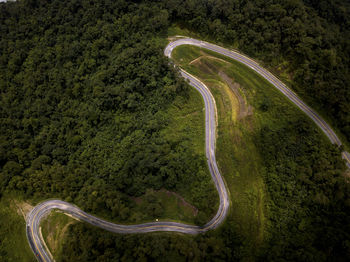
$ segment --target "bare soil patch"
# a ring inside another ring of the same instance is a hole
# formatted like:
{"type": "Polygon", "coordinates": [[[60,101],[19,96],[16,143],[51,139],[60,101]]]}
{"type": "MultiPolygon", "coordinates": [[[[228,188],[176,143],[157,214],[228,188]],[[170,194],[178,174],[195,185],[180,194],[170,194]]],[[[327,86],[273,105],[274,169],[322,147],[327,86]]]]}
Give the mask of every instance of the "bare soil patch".
{"type": "Polygon", "coordinates": [[[49,232],[47,236],[46,237],[47,244],[50,250],[54,255],[57,250],[58,250],[60,243],[60,242],[64,237],[67,231],[69,226],[72,224],[74,224],[74,221],[70,221],[62,227],[63,226],[57,223],[52,223],[48,224],[48,226],[49,230],[46,232],[49,232]]]}
{"type": "MultiPolygon", "coordinates": [[[[158,192],[167,193],[165,194],[169,197],[173,196],[179,200],[179,204],[182,206],[190,208],[191,211],[194,217],[195,216],[198,214],[198,209],[194,206],[189,203],[180,195],[175,192],[169,191],[165,189],[160,189],[162,190],[154,191],[156,193],[158,192]]],[[[138,204],[140,204],[142,201],[142,196],[140,197],[132,197],[133,201],[134,201],[138,204]]]]}
{"type": "Polygon", "coordinates": [[[176,198],[180,200],[181,201],[179,201],[182,206],[190,208],[194,216],[196,216],[198,213],[198,209],[194,206],[189,203],[180,195],[175,192],[170,191],[163,189],[160,190],[161,192],[165,192],[168,196],[172,196],[171,195],[176,197],[176,198]]]}
{"type": "Polygon", "coordinates": [[[229,64],[228,62],[222,59],[211,56],[206,54],[201,51],[201,56],[193,60],[188,64],[190,65],[194,65],[200,68],[204,73],[211,74],[217,74],[218,70],[216,67],[206,60],[207,59],[219,61],[224,63],[229,64]]]}
{"type": "Polygon", "coordinates": [[[23,216],[24,220],[26,220],[26,217],[28,214],[33,208],[34,207],[27,202],[15,200],[12,201],[12,202],[18,214],[18,215],[23,216]]]}
{"type": "Polygon", "coordinates": [[[238,119],[242,119],[249,115],[252,115],[252,107],[249,105],[248,105],[246,101],[241,94],[239,90],[240,89],[240,85],[237,83],[233,82],[233,80],[222,71],[221,71],[218,73],[222,80],[228,85],[235,95],[238,101],[239,105],[238,119]]]}
{"type": "Polygon", "coordinates": [[[209,62],[204,59],[208,59],[215,60],[228,64],[228,62],[222,59],[217,58],[212,56],[204,55],[203,53],[203,55],[195,59],[188,64],[196,65],[203,73],[210,74],[219,75],[219,76],[223,82],[227,84],[234,94],[238,101],[238,106],[237,119],[239,120],[244,118],[247,116],[252,115],[252,106],[248,105],[245,99],[239,91],[241,88],[239,84],[234,82],[227,74],[209,62]]]}

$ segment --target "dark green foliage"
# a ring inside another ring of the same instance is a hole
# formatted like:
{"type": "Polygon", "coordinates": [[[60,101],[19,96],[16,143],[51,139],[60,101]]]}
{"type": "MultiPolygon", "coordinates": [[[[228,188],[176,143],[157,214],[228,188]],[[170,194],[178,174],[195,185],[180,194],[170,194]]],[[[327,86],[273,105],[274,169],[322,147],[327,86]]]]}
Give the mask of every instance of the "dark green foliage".
{"type": "MultiPolygon", "coordinates": [[[[86,261],[105,260],[116,261],[120,260],[169,261],[238,261],[248,259],[253,259],[259,261],[346,261],[349,254],[349,242],[350,232],[349,227],[350,211],[350,190],[348,179],[343,176],[344,164],[339,157],[339,150],[334,146],[324,142],[324,137],[314,134],[319,131],[310,126],[310,122],[306,122],[304,116],[297,115],[289,118],[288,125],[274,125],[274,130],[267,126],[257,131],[254,138],[255,143],[265,161],[265,171],[262,170],[269,197],[268,206],[268,236],[262,244],[256,249],[254,254],[248,253],[246,248],[248,240],[239,235],[239,225],[235,223],[230,214],[223,226],[216,230],[194,238],[182,235],[165,233],[138,235],[113,235],[85,225],[75,225],[70,227],[69,235],[63,246],[65,253],[61,255],[62,261],[86,261]]],[[[288,112],[280,111],[281,119],[287,119],[288,112]]],[[[156,209],[157,203],[152,200],[152,211],[156,209]]],[[[276,123],[282,120],[275,119],[276,123]]]]}
{"type": "Polygon", "coordinates": [[[307,123],[300,121],[291,121],[287,128],[272,130],[268,127],[263,128],[257,135],[256,142],[261,152],[265,157],[266,167],[265,179],[270,198],[269,208],[271,213],[270,217],[272,224],[270,230],[271,238],[262,260],[286,259],[290,261],[326,261],[329,257],[337,261],[345,261],[349,253],[348,241],[350,234],[348,226],[350,217],[348,200],[350,196],[350,189],[347,178],[341,175],[344,167],[339,158],[339,150],[334,146],[321,143],[312,133],[307,123]]]}
{"type": "MultiPolygon", "coordinates": [[[[179,96],[187,99],[187,87],[163,56],[167,28],[171,22],[177,22],[213,39],[231,44],[247,53],[263,60],[273,67],[288,61],[287,69],[298,92],[324,110],[348,139],[350,134],[349,103],[349,8],[347,3],[328,1],[228,1],[173,0],[161,2],[101,1],[26,1],[0,5],[0,196],[11,191],[19,192],[28,198],[42,199],[58,197],[75,203],[88,212],[98,213],[119,221],[142,220],[132,210],[131,196],[139,196],[153,189],[165,188],[175,191],[186,189],[193,194],[191,201],[200,209],[196,222],[204,223],[203,212],[210,214],[214,211],[214,191],[210,187],[210,177],[206,175],[206,162],[204,156],[194,152],[190,144],[183,140],[170,141],[161,132],[168,124],[167,107],[179,96]]],[[[223,226],[213,232],[195,237],[175,234],[115,235],[81,224],[70,226],[68,235],[63,244],[61,261],[225,261],[260,259],[262,261],[345,261],[349,256],[350,191],[338,150],[310,132],[311,124],[292,116],[289,122],[279,128],[267,126],[255,133],[254,140],[266,167],[262,172],[268,194],[268,236],[254,254],[247,254],[246,247],[249,240],[239,235],[239,227],[229,215],[223,226]]],[[[163,207],[152,194],[147,193],[144,213],[150,216],[159,216],[163,207]]],[[[265,96],[255,110],[268,113],[275,105],[265,96]]]]}
{"type": "MultiPolygon", "coordinates": [[[[0,67],[1,109],[0,192],[15,190],[24,193],[26,197],[41,199],[56,197],[74,202],[87,211],[105,214],[117,220],[127,220],[129,216],[130,196],[140,196],[150,188],[157,190],[161,188],[176,191],[180,188],[190,188],[198,184],[207,186],[214,192],[209,176],[195,175],[200,172],[207,174],[205,157],[192,151],[191,144],[181,140],[169,141],[161,131],[167,126],[170,116],[165,111],[176,97],[182,96],[185,104],[187,97],[187,87],[170,66],[162,53],[166,43],[163,38],[168,28],[168,13],[154,5],[109,1],[95,3],[87,1],[21,1],[2,6],[0,14],[0,67]]],[[[207,193],[198,191],[189,201],[198,202],[195,198],[204,198],[207,193]]],[[[197,207],[211,215],[214,207],[207,209],[205,204],[197,207]]]]}
{"type": "Polygon", "coordinates": [[[223,42],[241,50],[250,55],[264,61],[273,69],[281,65],[281,69],[285,70],[293,81],[293,88],[309,102],[320,111],[341,131],[348,141],[350,141],[350,53],[350,4],[346,1],[337,1],[327,0],[321,1],[303,0],[271,0],[245,1],[233,0],[229,1],[221,0],[206,1],[198,0],[169,0],[166,4],[170,17],[185,26],[216,42],[223,42]],[[286,66],[285,61],[289,61],[286,66]]]}
{"type": "Polygon", "coordinates": [[[238,236],[234,234],[234,229],[235,225],[225,226],[224,230],[220,230],[225,237],[219,240],[216,235],[211,233],[194,237],[181,235],[176,233],[157,233],[130,235],[117,235],[102,231],[83,224],[78,224],[69,227],[68,237],[63,247],[60,261],[160,261],[172,261],[176,262],[181,261],[230,261],[239,259],[241,255],[239,251],[234,248],[242,243],[238,236]]]}

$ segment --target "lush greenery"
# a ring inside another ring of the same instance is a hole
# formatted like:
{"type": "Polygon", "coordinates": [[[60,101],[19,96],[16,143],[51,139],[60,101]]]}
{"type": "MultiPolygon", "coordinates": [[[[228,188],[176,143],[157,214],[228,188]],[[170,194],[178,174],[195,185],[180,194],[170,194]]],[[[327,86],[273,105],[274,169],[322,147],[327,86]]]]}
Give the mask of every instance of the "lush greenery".
{"type": "Polygon", "coordinates": [[[64,239],[67,235],[68,230],[69,226],[73,224],[78,222],[69,216],[58,211],[57,212],[53,211],[46,217],[42,220],[41,225],[41,233],[46,245],[50,252],[53,257],[55,258],[64,252],[63,247],[61,244],[62,239],[64,239]]]}
{"type": "Polygon", "coordinates": [[[344,175],[344,164],[340,158],[338,149],[330,144],[324,134],[299,110],[269,84],[250,70],[235,62],[210,52],[186,46],[175,49],[174,57],[184,67],[201,78],[210,86],[215,96],[219,111],[219,130],[217,158],[231,192],[232,210],[225,224],[218,230],[194,237],[161,233],[146,235],[115,236],[82,224],[71,226],[64,244],[64,252],[59,256],[63,262],[72,258],[77,261],[110,260],[147,260],[165,261],[164,254],[167,254],[166,260],[183,261],[248,260],[327,261],[325,260],[345,261],[349,252],[348,245],[349,234],[348,223],[350,217],[348,199],[350,195],[350,189],[347,179],[344,175]],[[240,84],[240,90],[251,107],[253,112],[242,119],[232,119],[233,110],[224,101],[228,95],[221,92],[227,84],[217,75],[219,71],[224,72],[240,84]],[[201,55],[200,61],[188,64],[201,55]]]}
{"type": "MultiPolygon", "coordinates": [[[[288,81],[303,96],[326,115],[349,139],[349,76],[348,7],[345,3],[286,1],[191,1],[173,0],[161,2],[154,1],[68,1],[27,0],[0,5],[0,197],[13,192],[33,201],[56,197],[75,203],[85,210],[119,222],[132,223],[158,218],[181,219],[200,224],[205,223],[217,208],[217,196],[209,175],[204,153],[203,104],[198,94],[185,84],[163,55],[168,27],[175,22],[194,30],[206,38],[234,46],[263,61],[288,81]],[[177,192],[200,211],[197,216],[171,217],[178,207],[175,202],[159,195],[160,189],[177,192]],[[165,205],[175,207],[168,210],[165,205]]],[[[313,261],[346,260],[350,253],[349,205],[350,189],[344,173],[345,168],[338,151],[307,118],[265,81],[239,64],[219,56],[222,61],[205,57],[203,66],[181,64],[210,84],[217,101],[219,112],[218,162],[230,189],[233,207],[226,222],[218,229],[203,235],[190,236],[168,233],[137,235],[115,235],[78,222],[69,226],[56,259],[64,261],[149,260],[199,261],[262,260],[313,261]],[[241,93],[254,112],[242,120],[233,117],[237,102],[227,86],[215,72],[219,68],[240,85],[241,93]]],[[[16,256],[18,243],[7,241],[9,233],[24,231],[14,210],[3,208],[0,212],[1,258],[17,260],[23,258],[16,256]]],[[[198,49],[187,49],[178,55],[189,62],[198,56],[198,49]]],[[[65,223],[54,217],[52,223],[65,223]]],[[[217,56],[209,52],[204,55],[217,56]]]]}
{"type": "Polygon", "coordinates": [[[25,222],[23,218],[23,200],[16,197],[12,195],[6,197],[2,197],[0,201],[0,261],[9,261],[13,262],[17,261],[30,262],[34,262],[35,258],[27,242],[26,234],[25,229],[25,222]]]}
{"type": "MultiPolygon", "coordinates": [[[[183,68],[199,77],[211,90],[216,100],[219,120],[216,156],[219,167],[226,180],[231,196],[231,207],[232,211],[230,217],[231,223],[237,224],[236,230],[238,235],[243,236],[246,241],[242,248],[246,256],[253,260],[255,253],[263,242],[266,237],[267,229],[266,231],[267,223],[265,218],[268,214],[266,199],[266,192],[262,174],[264,172],[262,160],[252,138],[255,132],[259,127],[255,119],[260,117],[259,111],[254,112],[254,116],[250,113],[239,117],[238,112],[244,110],[239,104],[229,85],[219,76],[224,72],[231,77],[241,76],[240,83],[244,84],[244,93],[242,88],[240,96],[245,98],[247,106],[248,92],[257,91],[260,93],[262,89],[266,92],[272,88],[268,85],[262,86],[261,78],[253,82],[248,80],[257,77],[245,67],[238,65],[234,67],[230,60],[230,64],[213,53],[190,46],[180,46],[174,50],[173,57],[183,68]],[[259,90],[255,90],[258,85],[259,90]]],[[[275,96],[274,92],[268,96],[275,96]]]]}
{"type": "MultiPolygon", "coordinates": [[[[215,212],[217,196],[206,165],[204,150],[204,131],[201,123],[203,106],[199,95],[189,90],[168,63],[162,53],[165,43],[164,37],[168,26],[167,13],[154,6],[123,3],[105,2],[96,5],[86,1],[73,1],[65,3],[61,1],[22,1],[1,7],[1,58],[0,62],[1,92],[1,161],[0,186],[1,191],[18,191],[28,198],[41,199],[56,197],[75,203],[87,211],[104,215],[116,221],[137,222],[154,218],[151,207],[148,211],[132,212],[136,204],[129,196],[138,197],[146,193],[147,189],[158,190],[162,188],[183,193],[185,198],[199,209],[201,216],[207,219],[215,212]],[[180,118],[197,111],[184,122],[180,118]],[[209,196],[212,201],[201,201],[209,196]],[[185,123],[193,123],[184,128],[185,123]]],[[[146,197],[151,205],[159,206],[157,216],[163,216],[161,205],[153,202],[152,197],[146,197]]]]}
{"type": "Polygon", "coordinates": [[[165,5],[169,13],[170,18],[198,33],[202,36],[216,42],[221,42],[238,49],[262,61],[285,80],[290,82],[291,86],[310,104],[323,114],[329,122],[338,127],[344,142],[350,141],[350,39],[350,4],[346,1],[324,0],[320,1],[308,0],[263,0],[247,1],[233,0],[229,1],[223,0],[204,1],[200,0],[168,0],[165,5]]]}
{"type": "Polygon", "coordinates": [[[244,236],[246,241],[243,246],[246,254],[259,255],[260,250],[256,253],[257,248],[265,245],[269,252],[263,254],[264,259],[288,258],[293,261],[308,260],[320,261],[331,254],[341,258],[347,254],[347,248],[337,248],[347,246],[347,239],[350,233],[347,227],[350,214],[345,210],[348,205],[347,198],[350,191],[342,172],[344,165],[341,160],[339,149],[331,145],[325,135],[301,112],[268,83],[249,69],[236,62],[211,52],[188,46],[181,46],[174,50],[174,57],[182,67],[201,78],[211,89],[214,94],[219,111],[219,131],[217,157],[220,167],[229,185],[232,198],[232,222],[240,225],[237,229],[238,234],[244,236]],[[252,108],[242,119],[232,117],[234,111],[244,110],[236,105],[235,101],[225,101],[230,99],[229,91],[233,88],[220,76],[223,72],[239,84],[241,95],[252,108]],[[318,241],[324,233],[323,241],[318,241]],[[299,247],[305,250],[300,252],[299,247]],[[266,190],[268,197],[264,196],[266,190]]]}

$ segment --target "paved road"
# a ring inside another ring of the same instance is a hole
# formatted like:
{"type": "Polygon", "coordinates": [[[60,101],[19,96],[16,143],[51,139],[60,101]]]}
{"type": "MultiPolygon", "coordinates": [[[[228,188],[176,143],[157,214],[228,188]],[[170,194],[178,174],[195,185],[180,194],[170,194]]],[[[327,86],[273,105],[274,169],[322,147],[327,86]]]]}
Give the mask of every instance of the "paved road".
{"type": "MultiPolygon", "coordinates": [[[[179,232],[189,234],[195,234],[202,233],[215,228],[222,223],[226,216],[228,211],[229,205],[228,193],[224,182],[218,168],[215,157],[216,107],[214,98],[207,87],[199,80],[182,70],[181,73],[184,78],[188,79],[191,85],[199,91],[203,98],[205,105],[205,120],[206,138],[205,140],[207,161],[211,175],[219,194],[220,200],[220,204],[216,215],[205,225],[201,227],[198,226],[172,222],[154,222],[135,225],[124,225],[114,224],[86,213],[81,210],[77,207],[69,203],[58,200],[48,200],[36,206],[27,216],[27,228],[26,230],[28,241],[34,253],[39,261],[51,261],[50,253],[47,250],[40,234],[40,222],[42,218],[54,209],[60,210],[80,220],[112,232],[119,233],[142,233],[158,231],[168,231],[179,232]]],[[[164,53],[170,55],[168,47],[164,53]]]]}
{"type": "MultiPolygon", "coordinates": [[[[154,222],[135,225],[125,225],[115,224],[104,220],[86,213],[75,206],[69,203],[59,200],[48,200],[36,206],[27,216],[27,226],[26,230],[28,241],[38,261],[51,261],[52,259],[41,237],[40,228],[40,222],[42,218],[54,209],[60,210],[80,220],[112,232],[119,233],[144,233],[158,231],[166,231],[179,232],[189,234],[195,234],[202,233],[215,228],[222,223],[226,216],[228,211],[229,205],[228,193],[225,185],[218,168],[215,157],[215,145],[216,119],[217,117],[215,101],[209,89],[198,79],[181,69],[181,75],[186,79],[188,79],[190,84],[199,91],[203,98],[205,104],[206,154],[209,168],[211,175],[219,194],[220,200],[220,204],[216,215],[205,225],[201,227],[187,224],[171,222],[154,222]]],[[[315,112],[299,99],[296,95],[274,76],[249,58],[243,55],[206,42],[188,38],[177,40],[169,44],[163,53],[170,58],[173,50],[176,46],[183,45],[193,45],[208,49],[234,59],[248,66],[266,79],[302,110],[317,124],[333,143],[340,145],[342,144],[336,135],[324,120],[319,117],[315,112]]],[[[343,158],[347,160],[347,164],[350,169],[350,156],[348,152],[343,152],[343,158]]]]}
{"type": "MultiPolygon", "coordinates": [[[[309,116],[316,124],[326,135],[332,143],[338,145],[338,146],[342,145],[340,140],[335,133],[331,128],[314,110],[309,107],[291,90],[277,78],[272,74],[262,67],[256,62],[248,57],[237,52],[223,48],[219,46],[206,42],[190,38],[183,38],[178,40],[174,41],[167,46],[165,50],[165,55],[170,57],[172,52],[175,47],[182,45],[192,45],[204,48],[216,52],[240,62],[249,67],[268,81],[276,88],[281,92],[290,100],[309,116]]],[[[345,151],[342,154],[342,158],[346,160],[346,163],[349,169],[350,167],[350,154],[345,151]]]]}

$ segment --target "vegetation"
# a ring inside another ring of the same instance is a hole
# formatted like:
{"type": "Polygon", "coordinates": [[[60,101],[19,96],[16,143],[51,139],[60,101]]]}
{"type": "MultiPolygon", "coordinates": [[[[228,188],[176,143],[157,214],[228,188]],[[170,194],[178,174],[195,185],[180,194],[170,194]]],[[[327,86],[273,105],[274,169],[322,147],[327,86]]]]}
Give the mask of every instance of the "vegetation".
{"type": "Polygon", "coordinates": [[[219,134],[217,146],[217,156],[220,167],[230,188],[232,204],[231,212],[225,224],[216,231],[194,237],[173,234],[161,233],[147,235],[111,235],[85,225],[75,225],[70,228],[70,234],[64,244],[64,250],[71,250],[59,256],[64,261],[72,258],[67,255],[73,253],[74,260],[79,261],[100,259],[121,260],[127,261],[137,259],[163,261],[165,252],[173,261],[254,260],[324,261],[330,258],[336,261],[341,261],[348,256],[347,241],[349,233],[346,227],[349,216],[347,200],[350,192],[347,180],[343,175],[344,165],[339,156],[339,150],[331,144],[320,130],[298,109],[269,84],[249,69],[233,61],[210,52],[187,46],[182,46],[174,50],[174,57],[183,67],[200,77],[210,86],[216,98],[219,111],[219,134]],[[242,119],[232,120],[232,107],[225,105],[225,100],[228,96],[223,94],[222,89],[227,84],[217,75],[219,71],[224,72],[240,85],[240,89],[248,104],[252,106],[252,111],[242,119]],[[94,239],[85,250],[86,239],[94,239]],[[201,55],[200,62],[188,64],[194,60],[201,55]]]}
{"type": "Polygon", "coordinates": [[[59,212],[54,211],[42,220],[41,225],[41,233],[46,245],[50,252],[55,259],[59,254],[63,252],[61,242],[67,235],[68,227],[73,224],[78,222],[66,214],[59,212]]]}
{"type": "MultiPolygon", "coordinates": [[[[218,132],[216,156],[220,170],[226,181],[231,195],[231,210],[230,220],[238,225],[236,231],[248,241],[244,246],[244,252],[249,259],[253,259],[254,254],[266,237],[267,229],[266,231],[267,223],[265,219],[267,209],[265,186],[262,175],[263,171],[262,157],[260,155],[252,138],[254,133],[259,127],[256,118],[259,118],[259,112],[246,112],[242,115],[239,111],[244,111],[233,91],[234,86],[230,83],[225,82],[219,75],[226,74],[235,79],[239,75],[241,87],[239,91],[247,107],[253,105],[251,99],[247,100],[248,94],[250,98],[256,96],[252,92],[260,92],[260,89],[271,89],[271,86],[266,84],[262,86],[261,78],[256,81],[252,81],[256,76],[245,67],[239,65],[233,66],[232,61],[228,61],[217,55],[191,46],[180,46],[174,50],[173,57],[185,70],[199,77],[211,90],[216,100],[216,104],[218,108],[218,132]]],[[[272,92],[272,100],[276,94],[272,92]]]]}
{"type": "MultiPolygon", "coordinates": [[[[321,236],[323,224],[316,233],[312,228],[320,221],[328,221],[334,219],[332,215],[320,212],[325,205],[333,206],[328,208],[342,210],[343,205],[347,203],[343,195],[349,193],[346,179],[341,175],[344,168],[338,149],[330,144],[325,135],[306,116],[265,80],[241,64],[212,52],[189,46],[180,46],[174,50],[173,58],[186,70],[200,77],[211,89],[215,97],[219,112],[219,126],[217,148],[217,159],[220,167],[230,188],[232,203],[232,222],[240,225],[236,231],[246,239],[243,249],[248,256],[260,255],[255,251],[263,244],[274,248],[263,254],[264,259],[288,258],[294,261],[304,260],[296,253],[299,246],[310,252],[309,261],[317,258],[322,261],[322,251],[331,252],[331,250],[344,245],[349,234],[345,226],[336,246],[333,246],[335,234],[325,241],[320,252],[318,240],[321,236]],[[233,118],[234,110],[239,111],[238,102],[230,99],[233,87],[223,75],[231,77],[234,82],[238,83],[240,94],[251,108],[242,119],[233,118]],[[325,181],[327,189],[319,187],[319,174],[325,181]],[[332,163],[324,158],[322,152],[328,152],[327,155],[332,156],[332,163]],[[341,199],[335,198],[333,194],[341,194],[341,199]],[[310,167],[310,173],[305,170],[306,165],[310,167]],[[338,204],[330,203],[330,199],[334,199],[338,204]],[[301,229],[300,225],[310,227],[301,229]],[[296,230],[290,230],[295,226],[296,230]]],[[[340,223],[345,222],[350,213],[344,213],[335,219],[340,223]]],[[[340,228],[327,225],[329,231],[337,231],[340,228]]],[[[337,251],[345,255],[348,250],[337,251]]]]}
{"type": "Polygon", "coordinates": [[[19,198],[12,196],[2,197],[0,201],[0,261],[13,261],[34,262],[35,258],[27,242],[26,234],[25,229],[25,222],[22,215],[25,215],[23,206],[25,205],[22,199],[17,199],[19,198]]]}
{"type": "Polygon", "coordinates": [[[349,146],[350,136],[350,77],[349,73],[350,59],[350,6],[348,2],[344,1],[325,0],[321,1],[305,0],[267,0],[244,1],[234,0],[230,1],[220,0],[209,1],[193,0],[168,0],[165,5],[171,19],[180,25],[188,28],[205,38],[218,43],[224,43],[264,62],[264,64],[290,83],[293,89],[306,100],[306,102],[323,114],[326,119],[334,126],[338,128],[343,141],[349,146]]]}
{"type": "MultiPolygon", "coordinates": [[[[11,210],[5,197],[14,193],[34,202],[53,197],[75,203],[84,210],[118,222],[133,223],[157,218],[182,220],[202,224],[217,210],[217,196],[209,175],[204,152],[203,104],[199,95],[185,83],[163,55],[169,25],[175,23],[184,26],[205,38],[237,48],[263,61],[275,72],[286,78],[295,90],[325,114],[349,141],[349,38],[349,8],[346,3],[302,1],[225,1],[173,0],[161,2],[154,1],[49,1],[39,0],[0,4],[0,195],[4,208],[0,209],[1,260],[31,261],[29,248],[25,241],[23,220],[11,210]],[[164,190],[175,192],[200,211],[192,218],[188,209],[183,217],[173,215],[187,210],[176,199],[162,196],[164,190]]],[[[57,261],[154,261],[230,261],[234,260],[341,261],[349,257],[350,222],[349,205],[350,189],[338,148],[332,146],[311,121],[264,80],[238,63],[212,53],[184,47],[177,50],[178,62],[209,85],[215,96],[219,111],[219,125],[217,145],[217,159],[231,193],[232,209],[225,223],[215,231],[196,236],[168,233],[136,235],[115,235],[82,223],[69,224],[61,247],[55,251],[57,261]],[[247,107],[247,115],[241,117],[239,113],[242,100],[247,107]],[[199,63],[188,64],[199,55],[206,56],[199,63]],[[226,80],[225,75],[237,87],[236,94],[226,80]]],[[[50,223],[63,225],[61,218],[53,216],[47,221],[43,232],[47,237],[50,223]]]]}
{"type": "Polygon", "coordinates": [[[89,3],[72,1],[66,4],[59,1],[47,2],[23,2],[2,6],[1,21],[8,26],[2,28],[0,72],[1,78],[1,163],[0,184],[1,192],[18,191],[27,198],[42,199],[56,197],[75,203],[88,212],[102,215],[115,221],[139,222],[145,219],[154,219],[153,215],[146,212],[145,217],[137,216],[133,209],[136,205],[130,197],[140,197],[149,189],[188,192],[183,196],[198,208],[205,218],[209,218],[215,211],[217,196],[207,168],[204,152],[204,131],[201,125],[194,125],[202,120],[202,103],[198,94],[191,91],[169,66],[167,60],[162,54],[165,42],[160,36],[167,31],[167,16],[165,12],[147,5],[121,5],[107,1],[97,6],[89,3]],[[197,112],[180,125],[178,120],[188,114],[197,112]],[[200,201],[211,195],[212,202],[200,201]],[[64,12],[57,12],[57,8],[76,15],[68,15],[64,12]],[[113,10],[113,13],[103,13],[104,9],[113,10]],[[91,17],[90,10],[98,13],[91,17]],[[184,129],[186,122],[193,123],[184,129]],[[178,131],[177,135],[171,134],[174,130],[178,131]],[[151,19],[145,20],[146,13],[151,19]]]}

